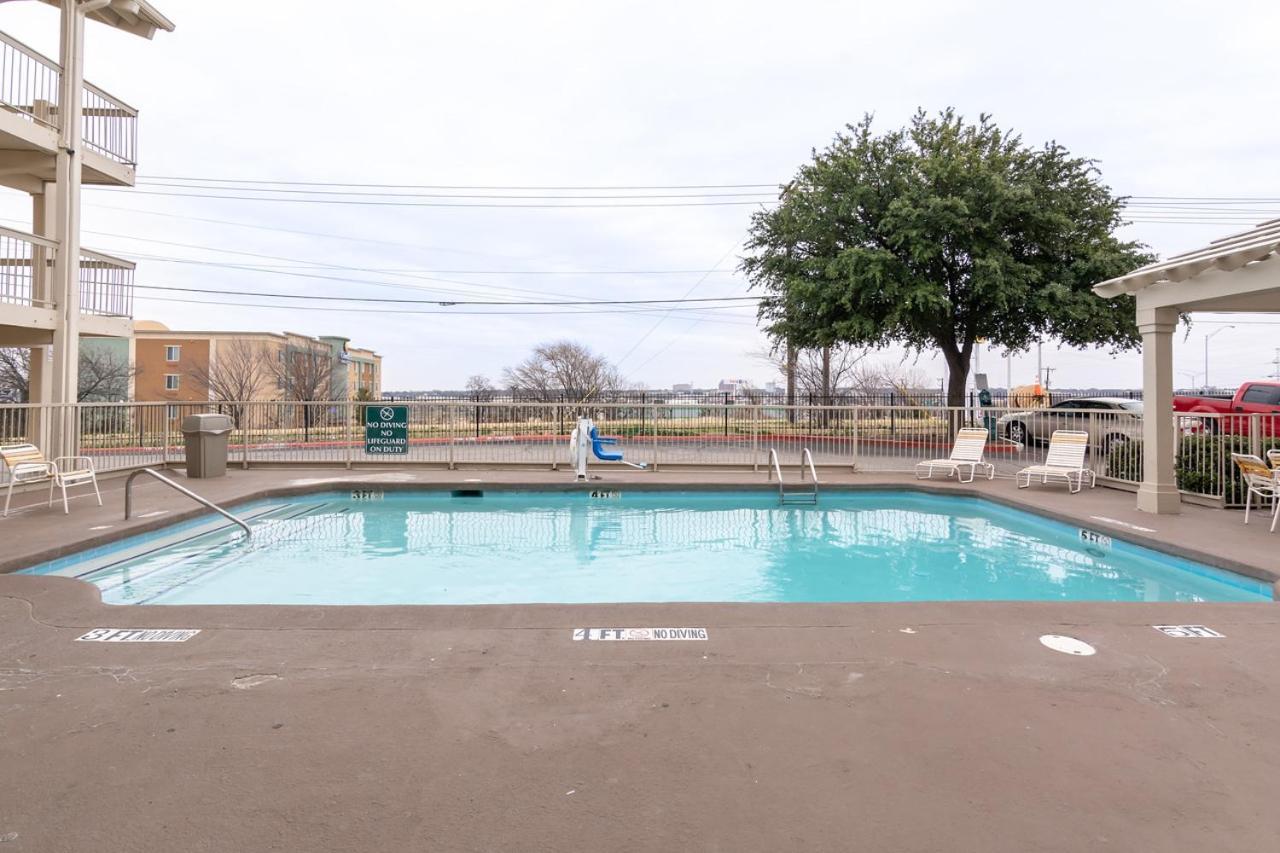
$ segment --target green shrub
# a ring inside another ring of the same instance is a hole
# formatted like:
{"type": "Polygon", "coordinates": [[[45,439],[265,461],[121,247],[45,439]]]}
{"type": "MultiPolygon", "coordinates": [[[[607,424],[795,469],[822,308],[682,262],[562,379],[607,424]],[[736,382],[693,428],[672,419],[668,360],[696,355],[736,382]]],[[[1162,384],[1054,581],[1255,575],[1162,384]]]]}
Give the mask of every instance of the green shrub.
{"type": "MultiPolygon", "coordinates": [[[[1244,484],[1231,460],[1231,453],[1250,453],[1250,440],[1246,435],[1179,435],[1177,456],[1175,460],[1175,475],[1178,488],[1189,493],[1215,496],[1222,494],[1228,504],[1243,504],[1246,493],[1244,484]]],[[[1116,445],[1106,457],[1103,475],[1130,481],[1142,481],[1143,443],[1137,440],[1116,445]]],[[[1261,454],[1280,446],[1280,438],[1264,438],[1261,443],[1261,454]]]]}

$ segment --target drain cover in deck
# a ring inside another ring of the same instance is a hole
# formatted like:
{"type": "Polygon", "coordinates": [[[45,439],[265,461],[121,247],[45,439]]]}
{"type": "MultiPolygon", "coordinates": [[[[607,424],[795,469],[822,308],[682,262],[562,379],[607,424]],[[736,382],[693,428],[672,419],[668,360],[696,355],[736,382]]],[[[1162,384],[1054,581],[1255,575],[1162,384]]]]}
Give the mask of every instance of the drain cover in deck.
{"type": "Polygon", "coordinates": [[[1045,646],[1053,650],[1066,654],[1081,656],[1090,656],[1096,653],[1095,648],[1087,643],[1069,636],[1048,634],[1040,637],[1040,642],[1045,646]]]}

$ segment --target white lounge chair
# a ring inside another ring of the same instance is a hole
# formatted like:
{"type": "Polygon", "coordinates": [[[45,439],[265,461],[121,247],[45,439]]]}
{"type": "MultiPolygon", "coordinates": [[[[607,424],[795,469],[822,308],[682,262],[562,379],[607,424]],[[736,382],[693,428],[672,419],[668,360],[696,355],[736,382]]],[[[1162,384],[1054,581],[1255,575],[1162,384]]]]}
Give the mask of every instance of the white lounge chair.
{"type": "Polygon", "coordinates": [[[53,461],[47,460],[39,448],[31,444],[0,445],[0,458],[9,468],[10,478],[3,515],[7,518],[14,486],[48,481],[50,485],[48,505],[53,506],[53,492],[56,485],[61,489],[65,513],[69,513],[67,487],[87,483],[92,484],[99,507],[103,505],[92,460],[82,456],[59,457],[53,461]]]}
{"type": "Polygon", "coordinates": [[[1280,469],[1270,469],[1259,457],[1249,454],[1232,453],[1231,458],[1244,479],[1247,488],[1246,507],[1244,522],[1248,523],[1253,498],[1256,494],[1264,504],[1269,500],[1273,505],[1270,531],[1274,532],[1280,517],[1280,469]]]}
{"type": "Polygon", "coordinates": [[[1089,441],[1089,433],[1084,431],[1057,430],[1052,433],[1046,458],[1043,464],[1029,466],[1019,471],[1016,477],[1018,489],[1030,487],[1032,477],[1039,477],[1042,483],[1046,483],[1049,477],[1060,477],[1066,480],[1071,493],[1077,493],[1081,490],[1085,476],[1089,478],[1091,488],[1096,484],[1096,474],[1084,464],[1089,441]]]}
{"type": "Polygon", "coordinates": [[[983,454],[988,436],[988,431],[984,428],[963,428],[958,431],[954,445],[950,455],[947,459],[936,459],[919,462],[916,467],[916,479],[932,478],[933,469],[938,468],[946,470],[948,476],[955,474],[959,482],[966,483],[974,481],[978,467],[985,468],[988,480],[994,478],[994,465],[984,461],[983,454]],[[967,466],[970,475],[966,480],[962,472],[967,466]],[[921,477],[922,468],[927,476],[921,477]]]}

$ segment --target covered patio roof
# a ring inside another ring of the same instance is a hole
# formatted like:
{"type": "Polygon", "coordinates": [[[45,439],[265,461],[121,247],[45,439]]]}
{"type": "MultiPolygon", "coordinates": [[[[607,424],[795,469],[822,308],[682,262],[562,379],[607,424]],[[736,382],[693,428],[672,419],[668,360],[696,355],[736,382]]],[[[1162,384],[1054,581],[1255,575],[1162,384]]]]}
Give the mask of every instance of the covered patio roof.
{"type": "MultiPolygon", "coordinates": [[[[156,9],[146,0],[90,0],[82,4],[86,17],[100,22],[112,27],[150,39],[158,29],[169,32],[174,31],[174,24],[156,9]]],[[[46,4],[61,7],[61,0],[43,0],[46,4]]]]}
{"type": "Polygon", "coordinates": [[[1176,435],[1172,413],[1173,393],[1172,337],[1180,315],[1190,312],[1280,312],[1280,218],[1261,223],[1254,228],[1212,241],[1208,245],[1132,271],[1094,286],[1094,292],[1105,299],[1127,294],[1135,296],[1138,328],[1142,335],[1144,419],[1143,481],[1138,493],[1138,509],[1158,513],[1177,513],[1181,502],[1175,476],[1176,435]]]}
{"type": "Polygon", "coordinates": [[[1094,293],[1108,298],[1123,294],[1138,294],[1140,302],[1150,307],[1164,306],[1180,308],[1185,311],[1280,311],[1280,263],[1274,263],[1280,254],[1280,218],[1259,224],[1251,229],[1215,240],[1203,247],[1137,269],[1125,275],[1094,285],[1094,293]]]}

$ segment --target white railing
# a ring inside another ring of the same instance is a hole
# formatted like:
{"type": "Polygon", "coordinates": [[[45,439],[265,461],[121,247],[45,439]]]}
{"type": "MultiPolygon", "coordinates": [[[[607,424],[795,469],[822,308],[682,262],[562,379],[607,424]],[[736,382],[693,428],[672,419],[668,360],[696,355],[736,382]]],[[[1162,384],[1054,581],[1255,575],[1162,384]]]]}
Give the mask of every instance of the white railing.
{"type": "Polygon", "coordinates": [[[39,284],[38,277],[40,271],[50,269],[58,247],[55,241],[12,229],[0,227],[0,302],[37,307],[52,307],[52,303],[38,295],[39,284]]]}
{"type": "MultiPolygon", "coordinates": [[[[0,227],[0,302],[46,308],[54,306],[49,299],[46,282],[58,250],[58,244],[52,240],[12,229],[0,227]]],[[[134,262],[82,248],[79,269],[80,314],[126,317],[132,317],[135,266],[134,262]]]]}
{"type": "Polygon", "coordinates": [[[80,294],[80,313],[101,316],[132,317],[133,309],[135,263],[126,260],[87,249],[82,249],[79,270],[80,294]]]}
{"type": "MultiPolygon", "coordinates": [[[[446,401],[385,403],[256,401],[243,403],[85,403],[70,407],[0,404],[0,441],[33,441],[44,447],[53,424],[71,423],[78,451],[95,459],[101,471],[183,461],[182,417],[199,412],[222,411],[234,419],[228,458],[231,465],[364,466],[407,464],[446,468],[491,467],[569,468],[569,434],[579,414],[591,415],[602,435],[615,436],[628,461],[646,463],[650,469],[727,468],[768,471],[770,447],[799,455],[808,447],[814,468],[872,473],[909,473],[919,460],[948,456],[954,427],[984,425],[993,433],[984,453],[999,477],[1012,478],[1022,467],[1043,462],[1049,436],[1054,429],[1080,429],[1090,433],[1089,463],[1102,485],[1134,489],[1142,478],[1142,417],[1113,409],[1063,413],[1046,410],[958,409],[924,406],[795,407],[756,405],[581,404],[446,401]],[[405,406],[409,420],[404,454],[365,453],[364,407],[383,405],[405,406]]],[[[1280,414],[1209,415],[1169,413],[1175,426],[1178,484],[1185,494],[1221,505],[1241,505],[1244,493],[1229,460],[1231,451],[1265,456],[1267,449],[1280,448],[1280,414]]]]}
{"type": "MultiPolygon", "coordinates": [[[[61,69],[60,65],[5,33],[0,32],[0,106],[37,124],[56,130],[61,128],[60,103],[61,69]]],[[[82,122],[83,142],[86,147],[114,161],[129,165],[137,165],[137,110],[91,83],[85,82],[82,91],[82,122]]]]}

